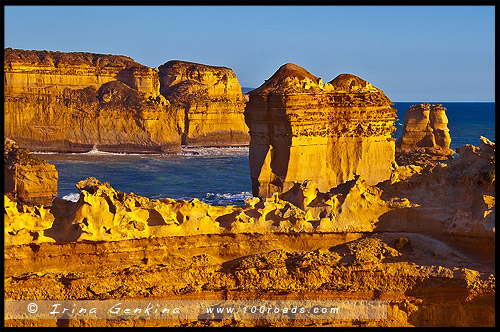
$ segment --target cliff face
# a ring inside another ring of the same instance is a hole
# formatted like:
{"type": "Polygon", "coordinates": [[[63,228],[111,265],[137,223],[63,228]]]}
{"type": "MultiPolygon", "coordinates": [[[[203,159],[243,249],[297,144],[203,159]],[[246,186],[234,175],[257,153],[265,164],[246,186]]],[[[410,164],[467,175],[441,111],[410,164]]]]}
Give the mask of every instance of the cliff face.
{"type": "Polygon", "coordinates": [[[160,89],[161,93],[170,103],[174,107],[181,109],[185,114],[185,126],[183,134],[183,144],[195,146],[216,146],[247,145],[249,141],[248,129],[245,124],[243,116],[245,101],[241,91],[241,87],[233,71],[228,68],[211,66],[181,61],[170,61],[159,67],[160,89]]]}
{"type": "Polygon", "coordinates": [[[4,138],[4,191],[7,196],[16,201],[30,205],[51,205],[53,200],[57,195],[57,187],[58,173],[55,166],[33,156],[27,149],[21,148],[12,139],[4,138]]]}
{"type": "Polygon", "coordinates": [[[74,152],[85,152],[95,148],[102,151],[117,152],[161,152],[178,151],[180,147],[180,129],[183,125],[183,117],[168,107],[167,101],[159,94],[159,84],[156,70],[140,65],[128,57],[85,53],[67,53],[40,51],[28,51],[5,49],[5,80],[4,127],[6,136],[11,137],[21,145],[35,151],[74,152]]]}
{"type": "Polygon", "coordinates": [[[59,241],[109,241],[159,237],[230,233],[258,233],[281,232],[295,233],[308,232],[340,232],[409,231],[421,233],[433,233],[437,236],[454,235],[482,238],[487,242],[494,239],[495,173],[495,144],[483,137],[479,146],[466,145],[457,149],[461,155],[447,164],[439,163],[430,167],[408,166],[393,168],[390,179],[371,186],[360,176],[327,191],[320,190],[314,181],[294,182],[290,189],[280,194],[275,192],[270,198],[248,198],[245,207],[231,206],[211,206],[196,199],[190,201],[166,199],[156,200],[115,191],[108,183],[102,183],[93,177],[77,183],[81,198],[75,203],[58,199],[46,217],[54,223],[45,233],[45,237],[37,237],[26,242],[15,235],[25,227],[26,222],[15,222],[23,219],[33,224],[43,224],[41,214],[28,214],[16,208],[6,208],[6,229],[12,230],[14,235],[7,235],[4,242],[8,245],[59,241]]]}
{"type": "Polygon", "coordinates": [[[33,51],[13,49],[4,50],[5,94],[11,96],[30,94],[49,94],[56,91],[61,92],[66,88],[75,89],[82,89],[88,87],[98,88],[105,83],[113,81],[119,81],[138,91],[150,96],[155,97],[159,95],[159,89],[158,74],[156,70],[140,64],[127,56],[107,55],[79,52],[69,53],[46,51],[33,51]]]}
{"type": "Polygon", "coordinates": [[[369,83],[353,75],[343,74],[326,84],[303,68],[293,64],[285,64],[259,88],[249,92],[249,99],[245,112],[245,120],[250,130],[250,169],[254,196],[268,197],[274,192],[283,192],[290,188],[294,181],[314,180],[320,190],[325,191],[337,185],[353,179],[355,175],[362,175],[369,185],[388,179],[394,158],[394,140],[391,135],[396,114],[391,102],[382,91],[374,87],[369,83]]]}
{"type": "Polygon", "coordinates": [[[447,117],[445,113],[446,109],[439,104],[435,105],[426,104],[412,105],[406,112],[404,116],[404,124],[402,136],[396,143],[396,149],[397,153],[418,150],[436,157],[433,159],[446,159],[447,156],[451,156],[454,152],[450,147],[451,139],[447,125],[448,121],[447,117]]]}
{"type": "Polygon", "coordinates": [[[4,49],[5,135],[14,139],[20,144],[34,151],[75,152],[85,152],[95,148],[101,151],[146,153],[175,152],[180,150],[181,144],[219,146],[248,144],[249,136],[243,117],[244,101],[239,84],[233,71],[227,68],[206,66],[197,64],[173,61],[161,66],[162,96],[160,92],[160,80],[157,70],[141,65],[129,57],[86,53],[69,53],[4,49]]]}

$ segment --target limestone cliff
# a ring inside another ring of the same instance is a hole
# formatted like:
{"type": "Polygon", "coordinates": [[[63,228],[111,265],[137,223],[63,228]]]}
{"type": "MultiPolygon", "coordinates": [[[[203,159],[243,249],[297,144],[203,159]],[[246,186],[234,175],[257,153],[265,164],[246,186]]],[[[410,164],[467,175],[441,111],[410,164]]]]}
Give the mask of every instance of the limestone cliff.
{"type": "Polygon", "coordinates": [[[158,74],[156,70],[140,64],[127,56],[96,54],[83,52],[74,52],[70,53],[49,51],[34,51],[6,48],[4,52],[4,90],[6,95],[12,96],[30,94],[52,94],[56,91],[63,92],[64,88],[79,89],[90,87],[97,89],[105,83],[113,81],[119,81],[140,92],[144,93],[148,96],[155,97],[159,95],[159,87],[158,74]]]}
{"type": "Polygon", "coordinates": [[[45,161],[35,157],[26,149],[18,146],[17,143],[5,137],[4,142],[4,193],[13,200],[30,205],[51,205],[53,200],[57,195],[57,187],[58,173],[54,165],[50,164],[45,161]]]}
{"type": "Polygon", "coordinates": [[[245,101],[235,74],[231,69],[177,61],[170,61],[160,67],[160,78],[157,70],[140,64],[125,56],[97,54],[80,52],[66,53],[61,52],[14,50],[9,48],[4,50],[5,135],[11,137],[23,146],[35,151],[74,152],[85,152],[96,148],[101,151],[150,153],[175,152],[180,150],[181,144],[211,146],[247,145],[249,141],[248,131],[243,116],[245,101]]]}
{"type": "Polygon", "coordinates": [[[21,145],[33,151],[78,152],[86,152],[96,148],[102,151],[117,152],[167,152],[180,150],[180,133],[183,126],[183,114],[178,114],[176,110],[168,108],[168,104],[159,93],[159,85],[157,71],[137,63],[128,57],[85,53],[69,53],[38,51],[30,51],[6,49],[4,62],[5,80],[4,125],[5,135],[14,139],[21,145]]]}
{"type": "Polygon", "coordinates": [[[443,160],[454,153],[450,146],[451,140],[448,127],[447,128],[448,120],[445,113],[446,109],[439,104],[433,105],[427,104],[412,105],[405,113],[403,122],[404,122],[402,137],[396,143],[396,151],[398,154],[416,150],[416,151],[430,155],[435,160],[443,160]]]}
{"type": "Polygon", "coordinates": [[[245,111],[245,120],[250,130],[250,166],[253,196],[268,197],[273,193],[286,191],[293,185],[293,181],[314,180],[320,190],[325,191],[337,185],[353,179],[357,175],[362,175],[369,184],[374,184],[389,178],[392,165],[394,161],[394,140],[391,135],[396,114],[391,102],[384,93],[367,82],[353,75],[343,74],[326,84],[300,66],[288,63],[284,65],[260,87],[249,92],[249,99],[245,111]]]}
{"type": "Polygon", "coordinates": [[[161,93],[170,103],[174,107],[181,109],[185,114],[183,138],[183,144],[194,146],[224,146],[247,145],[249,141],[248,129],[245,123],[243,114],[245,103],[245,99],[242,94],[241,87],[233,71],[225,67],[217,67],[182,61],[170,61],[159,67],[160,89],[161,93]]]}

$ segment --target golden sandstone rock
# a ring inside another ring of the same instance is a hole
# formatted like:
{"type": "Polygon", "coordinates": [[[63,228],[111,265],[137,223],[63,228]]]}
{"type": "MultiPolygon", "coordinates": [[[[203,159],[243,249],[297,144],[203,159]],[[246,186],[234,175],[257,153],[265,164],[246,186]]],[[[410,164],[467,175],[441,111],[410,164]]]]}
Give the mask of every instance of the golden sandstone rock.
{"type": "Polygon", "coordinates": [[[30,51],[6,49],[4,63],[5,77],[4,94],[5,135],[14,139],[21,145],[36,151],[75,152],[86,152],[96,148],[102,151],[117,152],[167,152],[180,150],[180,130],[177,123],[183,116],[167,110],[166,102],[159,94],[159,83],[157,71],[137,63],[129,57],[86,53],[69,53],[38,51],[30,51]]]}
{"type": "MultiPolygon", "coordinates": [[[[398,204],[381,200],[382,190],[368,185],[358,177],[341,187],[324,194],[314,189],[317,185],[310,181],[302,184],[296,183],[291,190],[280,195],[276,193],[271,197],[256,203],[250,198],[246,207],[232,206],[211,206],[196,199],[190,201],[166,199],[150,199],[132,194],[127,194],[115,191],[108,183],[103,183],[92,177],[76,184],[81,194],[78,202],[74,203],[58,199],[54,201],[53,208],[44,214],[45,219],[35,222],[44,224],[47,237],[39,238],[37,242],[95,241],[109,241],[176,236],[186,236],[200,234],[292,232],[341,232],[345,231],[368,232],[373,230],[380,216],[391,210],[410,207],[409,203],[398,204]]],[[[32,242],[31,238],[19,238],[15,235],[25,227],[22,222],[17,230],[15,220],[22,220],[25,211],[20,211],[11,203],[6,209],[11,224],[9,231],[14,232],[6,235],[6,243],[10,245],[32,242]]]]}
{"type": "Polygon", "coordinates": [[[291,188],[294,181],[314,180],[321,191],[326,191],[359,175],[372,185],[389,178],[391,167],[394,161],[394,140],[391,136],[396,113],[395,109],[391,108],[392,103],[382,91],[375,88],[369,83],[353,75],[343,74],[326,84],[300,66],[290,63],[284,65],[260,87],[250,92],[245,112],[245,120],[250,130],[251,139],[249,157],[253,195],[261,197],[269,197],[275,192],[283,192],[291,188]]]}
{"type": "Polygon", "coordinates": [[[418,152],[422,154],[430,155],[427,159],[438,160],[446,160],[448,156],[452,156],[454,152],[450,147],[451,139],[447,125],[448,121],[447,117],[445,113],[446,109],[439,104],[433,105],[427,104],[412,105],[405,113],[403,121],[404,125],[401,138],[396,143],[396,153],[404,155],[397,160],[402,160],[397,164],[404,164],[403,158],[409,152],[418,152]]]}
{"type": "Polygon", "coordinates": [[[241,87],[233,71],[229,68],[203,65],[184,61],[170,61],[159,67],[159,75],[161,86],[161,93],[173,106],[182,109],[185,115],[185,128],[183,132],[183,144],[194,146],[225,146],[248,145],[249,141],[248,129],[245,123],[243,114],[245,106],[245,99],[242,94],[241,87]]]}
{"type": "Polygon", "coordinates": [[[180,71],[171,71],[169,62],[163,66],[161,83],[157,70],[140,64],[128,57],[87,53],[69,53],[4,49],[5,82],[4,87],[4,125],[5,135],[12,138],[23,146],[35,151],[74,152],[86,152],[94,149],[111,152],[163,153],[180,151],[181,143],[185,144],[219,146],[248,144],[248,130],[243,118],[244,99],[235,75],[230,69],[190,63],[185,72],[181,68],[185,63],[173,61],[171,67],[180,71]],[[169,84],[161,88],[165,95],[160,95],[160,83],[169,84]]]}
{"type": "MultiPolygon", "coordinates": [[[[387,301],[387,319],[365,320],[364,326],[493,326],[495,319],[495,248],[494,190],[495,144],[482,137],[479,146],[466,145],[458,149],[459,158],[425,167],[395,167],[391,179],[373,186],[368,184],[359,176],[327,191],[320,191],[313,181],[295,182],[290,190],[261,199],[248,199],[245,207],[215,207],[196,200],[151,199],[116,191],[109,185],[92,178],[79,182],[80,198],[76,203],[57,199],[50,208],[27,206],[4,197],[5,245],[4,300],[42,300],[215,299],[275,299],[279,300],[326,299],[342,300],[363,299],[387,301]]],[[[122,326],[279,326],[303,326],[305,322],[292,319],[276,320],[240,320],[236,317],[228,320],[205,320],[131,319],[118,322],[122,326]]],[[[54,319],[50,320],[19,319],[6,321],[6,326],[117,326],[117,320],[54,319]]],[[[321,319],[306,320],[308,325],[337,326],[359,326],[358,320],[321,319]]]]}
{"type": "MultiPolygon", "coordinates": [[[[372,178],[376,171],[361,174],[365,150],[348,150],[356,152],[340,170],[354,169],[352,177],[343,177],[330,187],[309,178],[291,180],[274,192],[246,200],[246,206],[212,206],[196,200],[151,199],[114,190],[111,186],[92,177],[76,184],[81,196],[76,203],[55,198],[51,206],[29,205],[8,195],[4,195],[4,300],[52,300],[209,299],[223,300],[271,299],[284,300],[323,299],[344,300],[361,299],[387,301],[387,318],[370,320],[309,319],[241,320],[236,316],[224,320],[115,319],[6,319],[5,326],[391,326],[495,326],[495,144],[482,136],[479,146],[467,145],[457,148],[458,158],[441,163],[387,167],[389,172],[380,183],[372,178]]],[[[326,123],[324,128],[347,133],[345,147],[353,148],[352,139],[366,140],[368,136],[356,114],[372,126],[372,135],[383,137],[392,131],[393,114],[385,95],[368,83],[352,75],[342,75],[326,84],[298,66],[288,64],[283,71],[294,75],[279,75],[259,89],[253,102],[264,106],[269,113],[258,112],[250,117],[252,140],[257,137],[262,145],[273,143],[266,165],[272,174],[279,175],[282,170],[298,173],[301,166],[277,163],[287,151],[281,143],[296,143],[293,137],[321,136],[315,128],[326,123]],[[326,122],[304,111],[312,105],[331,115],[326,122]],[[357,132],[350,127],[349,116],[359,121],[357,132]],[[326,96],[347,104],[335,108],[326,96]],[[298,113],[307,122],[287,120],[298,113]],[[366,109],[367,99],[376,104],[366,109]]],[[[86,91],[95,91],[100,105],[107,104],[99,112],[117,112],[121,104],[144,99],[145,95],[122,82],[113,81],[98,87],[63,92],[80,94],[71,101],[75,104],[85,102],[86,91]]],[[[9,151],[24,151],[6,139],[5,160],[14,159],[9,151]]],[[[297,158],[308,152],[305,143],[300,149],[289,148],[290,157],[297,158]]],[[[168,108],[169,102],[160,95],[150,100],[168,108]]],[[[377,151],[379,142],[372,142],[370,151],[377,151]]],[[[313,162],[302,167],[314,167],[313,162]]]]}
{"type": "MultiPolygon", "coordinates": [[[[80,240],[104,241],[203,234],[293,232],[370,232],[376,230],[411,230],[417,232],[429,231],[438,234],[455,234],[482,237],[489,241],[494,237],[494,181],[490,174],[495,170],[494,144],[483,137],[481,145],[477,147],[467,145],[459,148],[460,158],[451,161],[449,165],[439,164],[426,168],[406,166],[394,168],[392,178],[375,186],[368,185],[361,175],[326,192],[320,191],[315,181],[294,182],[290,189],[282,193],[273,193],[272,197],[247,199],[246,207],[232,206],[211,206],[196,199],[190,201],[166,199],[153,199],[115,191],[110,185],[92,178],[79,182],[80,199],[75,203],[58,199],[54,201],[53,208],[45,215],[55,223],[46,229],[55,232],[57,241],[80,240]]],[[[9,208],[9,216],[19,219],[24,212],[9,208]]],[[[7,236],[6,243],[16,242],[15,237],[7,236]]]]}
{"type": "Polygon", "coordinates": [[[76,89],[81,89],[92,86],[96,90],[105,83],[113,81],[123,82],[131,88],[154,98],[159,95],[159,87],[158,74],[156,70],[140,64],[127,56],[96,54],[83,52],[70,53],[47,51],[32,51],[6,48],[4,52],[4,59],[5,81],[4,90],[6,95],[13,96],[28,94],[53,94],[55,90],[62,93],[65,88],[76,89]]]}
{"type": "Polygon", "coordinates": [[[57,195],[57,187],[58,173],[54,165],[48,163],[44,160],[32,156],[28,149],[18,147],[17,143],[5,137],[4,142],[4,192],[10,199],[31,205],[51,205],[53,200],[57,195]]]}

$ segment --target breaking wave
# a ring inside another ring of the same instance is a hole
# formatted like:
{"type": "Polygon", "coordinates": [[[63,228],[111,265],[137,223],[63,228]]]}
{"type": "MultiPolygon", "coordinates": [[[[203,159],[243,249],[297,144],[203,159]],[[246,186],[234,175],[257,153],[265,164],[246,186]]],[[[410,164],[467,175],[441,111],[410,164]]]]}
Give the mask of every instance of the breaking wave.
{"type": "Polygon", "coordinates": [[[252,193],[248,192],[232,193],[225,193],[221,194],[217,193],[210,193],[210,192],[206,194],[205,198],[202,199],[203,202],[211,204],[218,203],[216,204],[222,203],[239,202],[243,201],[248,198],[252,198],[253,197],[252,193]]]}
{"type": "Polygon", "coordinates": [[[67,201],[76,202],[77,202],[80,196],[80,194],[78,193],[70,193],[70,194],[63,196],[62,199],[67,201]]]}

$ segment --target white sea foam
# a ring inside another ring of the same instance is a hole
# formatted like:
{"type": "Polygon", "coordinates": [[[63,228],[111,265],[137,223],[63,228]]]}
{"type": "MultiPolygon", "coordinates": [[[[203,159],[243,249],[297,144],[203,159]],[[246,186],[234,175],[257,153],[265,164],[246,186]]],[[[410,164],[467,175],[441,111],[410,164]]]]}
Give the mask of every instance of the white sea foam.
{"type": "Polygon", "coordinates": [[[76,202],[77,202],[80,196],[80,194],[78,193],[70,193],[70,194],[63,196],[62,199],[67,201],[76,202]]]}
{"type": "Polygon", "coordinates": [[[182,146],[181,151],[177,153],[138,153],[116,152],[112,152],[100,151],[95,145],[89,152],[77,152],[67,153],[49,152],[39,151],[33,152],[33,154],[46,155],[71,155],[94,156],[136,156],[147,157],[176,155],[185,156],[244,156],[249,154],[249,146],[220,147],[190,147],[182,146]]]}
{"type": "Polygon", "coordinates": [[[82,153],[70,153],[73,154],[94,155],[98,156],[105,155],[113,156],[114,155],[119,156],[130,155],[134,155],[141,156],[146,154],[135,153],[115,152],[110,152],[102,151],[98,150],[96,146],[94,145],[92,149],[90,151],[82,153]]]}
{"type": "Polygon", "coordinates": [[[225,156],[244,155],[248,155],[249,151],[249,146],[221,147],[184,147],[183,145],[181,155],[189,155],[212,156],[225,156]]]}
{"type": "Polygon", "coordinates": [[[244,200],[248,198],[252,198],[253,197],[252,193],[248,192],[232,193],[225,193],[221,194],[217,193],[210,193],[210,192],[206,194],[206,196],[204,200],[211,201],[229,201],[240,200],[244,200]]]}
{"type": "Polygon", "coordinates": [[[58,152],[52,152],[36,151],[32,151],[31,153],[36,155],[38,154],[42,155],[46,155],[59,154],[58,152]]]}

